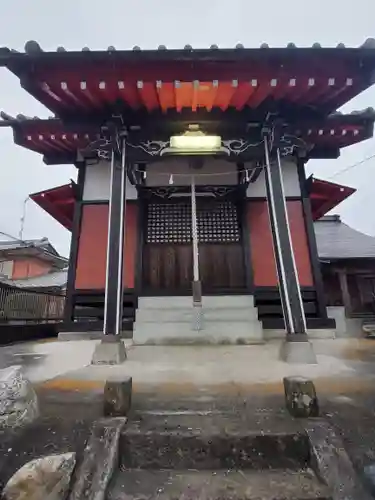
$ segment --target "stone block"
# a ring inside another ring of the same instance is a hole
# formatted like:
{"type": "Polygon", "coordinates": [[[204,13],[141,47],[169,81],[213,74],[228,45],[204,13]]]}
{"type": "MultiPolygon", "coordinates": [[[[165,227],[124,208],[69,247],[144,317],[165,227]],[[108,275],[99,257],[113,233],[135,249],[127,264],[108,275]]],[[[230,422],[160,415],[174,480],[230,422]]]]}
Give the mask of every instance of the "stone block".
{"type": "Polygon", "coordinates": [[[104,390],[104,415],[110,417],[122,417],[127,415],[131,407],[132,391],[132,377],[127,377],[122,380],[107,380],[104,390]]]}
{"type": "Polygon", "coordinates": [[[322,420],[319,419],[315,420],[310,420],[304,427],[310,442],[311,456],[311,466],[320,479],[326,483],[330,490],[332,500],[369,500],[374,497],[368,492],[367,492],[350,459],[346,451],[343,443],[340,437],[330,425],[330,424],[322,420]]]}
{"type": "Polygon", "coordinates": [[[29,380],[23,374],[21,366],[12,366],[8,368],[0,370],[0,429],[18,426],[31,422],[39,416],[39,409],[37,396],[29,380]]]}
{"type": "Polygon", "coordinates": [[[126,422],[126,418],[110,418],[108,419],[102,419],[94,423],[93,429],[84,451],[82,461],[75,474],[76,478],[68,500],[105,500],[107,497],[107,489],[114,472],[119,465],[119,443],[121,432],[126,422]]]}
{"type": "Polygon", "coordinates": [[[307,340],[307,335],[302,335],[290,334],[282,344],[280,352],[280,359],[285,362],[291,364],[317,364],[317,359],[315,354],[313,348],[312,344],[307,340]]]}
{"type": "Polygon", "coordinates": [[[315,387],[311,380],[301,377],[294,376],[292,377],[286,377],[283,379],[285,395],[286,407],[292,416],[300,418],[317,417],[319,414],[319,407],[315,387]]]}
{"type": "Polygon", "coordinates": [[[76,462],[76,458],[75,453],[65,453],[65,454],[45,456],[31,461],[27,463],[16,472],[8,482],[3,491],[3,496],[4,500],[64,500],[68,491],[72,475],[76,462]]]}
{"type": "Polygon", "coordinates": [[[106,336],[102,336],[101,342],[96,345],[93,355],[92,359],[91,364],[98,365],[115,365],[123,363],[127,358],[125,346],[122,340],[116,336],[110,335],[106,336]]]}

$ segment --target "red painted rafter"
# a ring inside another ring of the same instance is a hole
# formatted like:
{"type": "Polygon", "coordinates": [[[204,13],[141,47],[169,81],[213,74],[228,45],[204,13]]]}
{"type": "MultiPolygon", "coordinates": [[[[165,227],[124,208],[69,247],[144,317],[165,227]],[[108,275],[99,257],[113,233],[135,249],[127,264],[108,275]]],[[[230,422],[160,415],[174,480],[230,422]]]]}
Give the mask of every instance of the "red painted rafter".
{"type": "Polygon", "coordinates": [[[148,82],[138,81],[137,86],[139,97],[139,99],[148,111],[154,111],[160,107],[158,96],[156,89],[155,83],[148,82]]]}
{"type": "MultiPolygon", "coordinates": [[[[284,99],[304,105],[317,105],[327,102],[333,105],[336,99],[345,100],[345,96],[355,94],[360,81],[353,82],[350,89],[346,89],[345,82],[351,77],[307,76],[295,71],[284,69],[282,73],[275,71],[273,75],[268,67],[267,75],[259,70],[252,73],[257,76],[246,81],[242,79],[231,80],[194,80],[190,81],[178,80],[180,86],[175,89],[176,95],[175,104],[177,111],[188,106],[195,110],[202,106],[209,110],[215,107],[225,109],[229,106],[240,109],[247,104],[254,109],[260,105],[266,99],[272,96],[275,100],[284,99]],[[212,105],[212,90],[216,81],[216,90],[212,105]],[[193,93],[192,81],[200,82],[193,93]],[[231,88],[233,81],[237,81],[237,88],[231,88]],[[335,85],[329,85],[330,78],[335,80],[335,85]],[[210,87],[209,91],[202,91],[206,87],[210,87]],[[253,81],[258,82],[254,88],[253,81]],[[218,95],[223,97],[221,102],[218,95]]],[[[116,99],[116,95],[122,99],[134,109],[144,106],[151,111],[164,107],[159,100],[160,93],[165,93],[162,87],[157,89],[157,83],[162,80],[135,80],[130,72],[123,80],[119,75],[124,74],[120,71],[113,72],[104,71],[100,79],[92,71],[82,76],[76,73],[68,76],[60,72],[47,82],[43,82],[44,88],[48,85],[48,92],[53,94],[59,99],[54,102],[54,106],[74,108],[100,108],[116,99]],[[137,88],[137,83],[142,82],[143,88],[137,88]],[[123,88],[118,88],[119,84],[123,84],[123,88]]],[[[164,95],[162,98],[165,109],[169,109],[171,100],[164,95]]],[[[175,82],[163,80],[164,88],[175,82]]],[[[314,67],[308,71],[314,76],[314,67]]]]}
{"type": "Polygon", "coordinates": [[[162,111],[165,112],[169,109],[173,109],[176,105],[175,98],[174,83],[158,81],[156,86],[157,88],[158,97],[162,111]]]}
{"type": "Polygon", "coordinates": [[[250,98],[252,94],[256,91],[257,84],[257,80],[253,79],[252,81],[246,82],[239,82],[235,93],[232,97],[231,101],[231,105],[238,110],[242,110],[250,98]]]}
{"type": "Polygon", "coordinates": [[[119,97],[124,100],[126,104],[127,104],[133,109],[138,109],[142,107],[142,102],[138,91],[136,86],[136,82],[126,82],[122,80],[118,80],[117,84],[118,86],[119,97]]]}
{"type": "Polygon", "coordinates": [[[308,79],[307,91],[299,97],[296,101],[299,104],[308,105],[318,101],[320,97],[324,96],[327,92],[328,88],[328,78],[312,77],[308,79]]]}
{"type": "MultiPolygon", "coordinates": [[[[85,108],[96,109],[114,101],[118,95],[136,109],[143,105],[150,110],[155,110],[155,95],[159,102],[159,107],[164,110],[170,109],[170,101],[166,96],[160,97],[163,91],[156,89],[156,82],[162,81],[172,85],[176,80],[187,83],[195,81],[206,82],[217,81],[226,85],[234,80],[238,80],[238,87],[231,97],[229,106],[240,109],[248,103],[253,109],[271,96],[276,100],[283,99],[317,107],[323,104],[334,110],[369,85],[368,72],[365,67],[362,73],[359,67],[359,56],[354,57],[344,49],[337,50],[327,57],[318,51],[306,51],[306,59],[294,56],[303,49],[291,49],[291,53],[268,49],[263,51],[237,52],[242,56],[237,59],[231,53],[230,60],[226,60],[225,51],[212,52],[212,58],[207,54],[204,59],[194,58],[188,52],[186,58],[176,55],[176,59],[165,60],[164,56],[158,57],[157,53],[146,59],[139,58],[123,59],[102,54],[101,59],[89,58],[82,54],[81,62],[77,65],[78,59],[62,58],[57,54],[54,60],[51,53],[48,62],[33,61],[32,66],[26,66],[22,73],[24,87],[55,112],[85,108]],[[341,89],[339,84],[328,88],[326,84],[321,89],[319,81],[330,78],[341,79],[347,75],[354,80],[351,89],[341,89]],[[154,86],[152,93],[147,90],[138,102],[134,95],[137,80],[154,86]],[[305,93],[304,82],[312,77],[317,81],[316,88],[307,88],[305,93]],[[124,82],[129,89],[119,93],[116,88],[118,80],[124,82]],[[277,80],[277,86],[270,88],[264,81],[277,80]],[[254,78],[259,84],[255,89],[248,85],[254,78]],[[80,88],[80,82],[86,82],[86,88],[80,88]],[[295,86],[288,83],[295,80],[295,86]],[[105,87],[99,87],[101,83],[105,83],[105,87]],[[67,84],[61,89],[61,83],[67,84]]],[[[193,101],[193,91],[190,96],[193,109],[204,107],[211,110],[211,100],[218,102],[216,96],[212,97],[212,90],[204,94],[199,89],[193,101]]],[[[185,84],[181,83],[182,92],[178,91],[175,100],[175,107],[179,109],[186,106],[187,94],[185,84]]],[[[224,101],[212,106],[226,109],[226,94],[224,101]]]]}
{"type": "Polygon", "coordinates": [[[217,90],[214,101],[214,107],[219,107],[223,112],[227,110],[230,104],[232,99],[237,91],[238,87],[238,80],[234,80],[230,82],[219,82],[217,90]]]}
{"type": "Polygon", "coordinates": [[[181,112],[183,108],[191,108],[193,99],[193,82],[184,82],[176,81],[174,85],[175,89],[176,103],[176,111],[181,112]]]}
{"type": "Polygon", "coordinates": [[[297,86],[297,78],[293,78],[293,76],[285,76],[279,79],[278,77],[276,86],[272,87],[271,94],[274,100],[284,99],[289,100],[289,97],[295,93],[297,86]]]}
{"type": "Polygon", "coordinates": [[[256,90],[251,96],[247,103],[249,107],[255,109],[270,95],[272,91],[271,80],[267,78],[267,79],[258,80],[258,84],[256,90]]]}
{"type": "Polygon", "coordinates": [[[86,110],[90,108],[90,103],[85,103],[85,102],[80,95],[80,91],[77,92],[71,82],[63,81],[53,81],[50,86],[54,93],[60,97],[65,103],[68,107],[73,109],[77,106],[82,109],[86,110]]]}
{"type": "Polygon", "coordinates": [[[214,99],[217,92],[218,82],[193,82],[193,105],[197,108],[204,108],[207,110],[211,110],[213,106],[214,99]]]}

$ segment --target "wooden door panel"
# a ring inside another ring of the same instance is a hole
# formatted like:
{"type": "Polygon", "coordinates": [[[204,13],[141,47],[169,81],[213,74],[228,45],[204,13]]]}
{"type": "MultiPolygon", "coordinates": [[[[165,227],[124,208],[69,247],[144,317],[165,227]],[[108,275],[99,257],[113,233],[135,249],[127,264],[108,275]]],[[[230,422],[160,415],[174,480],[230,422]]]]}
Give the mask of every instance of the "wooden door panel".
{"type": "Polygon", "coordinates": [[[245,286],[245,277],[243,261],[243,252],[241,244],[224,244],[220,245],[211,244],[200,247],[200,272],[202,281],[202,285],[205,290],[209,290],[233,288],[240,288],[245,286]]]}
{"type": "Polygon", "coordinates": [[[143,283],[145,288],[159,290],[190,290],[192,279],[192,251],[191,246],[181,245],[146,245],[144,249],[143,283]]]}
{"type": "MultiPolygon", "coordinates": [[[[143,259],[143,288],[162,292],[163,290],[171,292],[175,291],[190,292],[193,278],[193,262],[191,234],[191,212],[190,203],[186,201],[179,201],[175,203],[153,203],[149,205],[143,259]]],[[[200,277],[204,291],[212,292],[234,288],[245,287],[244,258],[242,244],[240,240],[240,231],[237,210],[234,204],[229,202],[197,199],[197,214],[199,245],[199,261],[200,277]]]]}

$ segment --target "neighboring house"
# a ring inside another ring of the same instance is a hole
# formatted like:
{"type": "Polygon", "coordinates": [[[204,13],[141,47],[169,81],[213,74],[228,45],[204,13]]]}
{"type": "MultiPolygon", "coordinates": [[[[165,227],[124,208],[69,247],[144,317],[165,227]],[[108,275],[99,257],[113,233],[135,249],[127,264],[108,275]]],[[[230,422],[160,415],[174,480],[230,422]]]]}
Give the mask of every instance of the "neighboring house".
{"type": "Polygon", "coordinates": [[[374,305],[375,281],[375,238],[364,234],[343,223],[338,215],[327,215],[314,223],[319,258],[321,263],[324,287],[328,306],[345,306],[346,317],[360,316],[375,312],[374,305]]]}
{"type": "Polygon", "coordinates": [[[65,270],[56,271],[45,274],[39,276],[16,280],[6,280],[6,284],[15,286],[19,288],[30,289],[37,291],[60,292],[65,292],[66,287],[67,283],[67,277],[68,269],[63,269],[65,270]]]}
{"type": "Polygon", "coordinates": [[[19,287],[27,288],[55,289],[64,289],[66,286],[66,281],[68,260],[60,255],[46,237],[39,240],[26,240],[0,241],[0,281],[19,287]]]}

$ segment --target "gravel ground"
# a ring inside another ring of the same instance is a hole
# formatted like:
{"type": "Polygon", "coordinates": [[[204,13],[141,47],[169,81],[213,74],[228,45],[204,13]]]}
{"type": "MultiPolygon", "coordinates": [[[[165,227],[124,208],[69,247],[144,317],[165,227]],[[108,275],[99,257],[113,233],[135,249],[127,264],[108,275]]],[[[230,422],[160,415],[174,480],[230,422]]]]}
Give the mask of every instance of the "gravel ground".
{"type": "Polygon", "coordinates": [[[34,458],[46,455],[75,451],[78,455],[78,460],[81,455],[86,441],[89,435],[93,421],[101,415],[101,400],[98,394],[94,393],[83,394],[51,391],[43,391],[39,396],[41,411],[41,416],[31,424],[21,429],[0,432],[0,492],[9,478],[23,465],[34,458]]]}
{"type": "MultiPolygon", "coordinates": [[[[102,408],[102,399],[99,391],[74,392],[39,389],[41,405],[41,417],[31,425],[17,432],[11,431],[0,434],[0,489],[12,474],[26,462],[39,456],[76,450],[79,459],[89,434],[93,421],[101,416],[102,408]]],[[[168,429],[168,421],[173,418],[169,413],[180,412],[188,422],[190,411],[194,420],[201,419],[202,426],[210,420],[205,412],[216,412],[235,411],[237,415],[246,414],[250,416],[250,420],[259,431],[259,423],[267,426],[266,432],[278,431],[268,426],[277,427],[277,419],[281,416],[285,426],[285,414],[282,395],[268,395],[264,396],[229,398],[216,394],[185,397],[176,397],[172,395],[160,397],[156,394],[135,394],[132,418],[135,425],[142,414],[145,420],[153,422],[152,412],[164,414],[165,429],[168,429]]],[[[364,466],[375,463],[375,388],[373,392],[366,392],[326,396],[320,400],[322,416],[331,422],[342,436],[345,446],[359,474],[363,475],[364,466]]],[[[298,421],[295,425],[302,426],[304,422],[298,421]]]]}

